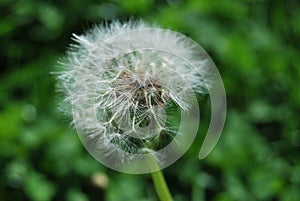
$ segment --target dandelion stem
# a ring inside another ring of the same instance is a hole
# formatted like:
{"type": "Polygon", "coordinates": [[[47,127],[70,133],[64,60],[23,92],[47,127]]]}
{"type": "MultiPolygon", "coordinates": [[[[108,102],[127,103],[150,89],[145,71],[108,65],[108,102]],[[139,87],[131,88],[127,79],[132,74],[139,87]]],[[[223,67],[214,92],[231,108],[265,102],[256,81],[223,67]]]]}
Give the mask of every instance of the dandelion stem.
{"type": "Polygon", "coordinates": [[[163,201],[173,201],[172,197],[169,190],[168,186],[166,182],[163,174],[155,157],[155,156],[152,155],[148,155],[147,160],[148,158],[148,163],[151,167],[152,165],[152,169],[157,169],[157,171],[151,173],[152,178],[154,186],[160,200],[163,201]]]}
{"type": "Polygon", "coordinates": [[[172,198],[166,182],[163,174],[161,170],[154,172],[151,173],[151,174],[154,185],[159,198],[162,201],[173,201],[173,199],[172,198]]]}

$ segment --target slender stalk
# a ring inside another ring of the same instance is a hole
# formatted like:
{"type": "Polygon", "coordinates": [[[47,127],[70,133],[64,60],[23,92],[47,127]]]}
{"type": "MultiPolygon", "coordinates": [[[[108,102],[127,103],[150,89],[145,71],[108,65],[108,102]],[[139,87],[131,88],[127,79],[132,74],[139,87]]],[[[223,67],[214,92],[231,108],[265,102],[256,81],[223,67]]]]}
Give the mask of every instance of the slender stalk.
{"type": "Polygon", "coordinates": [[[159,198],[162,201],[173,201],[173,200],[170,193],[166,182],[162,172],[160,169],[159,171],[153,172],[151,174],[154,185],[159,198]]]}
{"type": "Polygon", "coordinates": [[[155,156],[150,154],[150,155],[147,156],[147,159],[148,165],[152,167],[152,169],[157,170],[157,171],[151,173],[152,178],[154,186],[160,200],[161,201],[173,201],[172,197],[169,190],[163,174],[161,170],[157,160],[156,160],[155,156]]]}

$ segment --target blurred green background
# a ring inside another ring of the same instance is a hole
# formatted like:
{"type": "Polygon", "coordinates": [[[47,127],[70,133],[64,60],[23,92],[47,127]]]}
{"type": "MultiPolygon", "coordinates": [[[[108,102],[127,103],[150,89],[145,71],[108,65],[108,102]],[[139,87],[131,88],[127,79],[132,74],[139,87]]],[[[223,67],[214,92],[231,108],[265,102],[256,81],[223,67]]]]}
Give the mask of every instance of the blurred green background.
{"type": "MultiPolygon", "coordinates": [[[[164,27],[183,33],[203,46],[213,59],[223,78],[227,94],[228,110],[225,128],[220,140],[213,152],[203,160],[198,160],[197,155],[201,144],[200,137],[180,160],[164,170],[171,191],[176,201],[296,201],[300,199],[300,89],[300,7],[297,0],[241,0],[218,0],[213,1],[199,0],[126,0],[95,1],[87,0],[45,1],[35,0],[0,0],[1,15],[0,22],[1,71],[0,78],[0,201],[48,201],[52,200],[81,201],[118,201],[131,200],[154,201],[158,200],[149,175],[128,175],[109,170],[97,162],[85,151],[74,130],[69,127],[69,119],[60,117],[56,109],[58,100],[55,91],[55,78],[49,73],[55,70],[56,60],[64,55],[72,33],[79,34],[104,20],[118,19],[141,18],[148,22],[155,22],[164,27]]],[[[205,134],[205,126],[198,131],[200,136],[205,134]]]]}

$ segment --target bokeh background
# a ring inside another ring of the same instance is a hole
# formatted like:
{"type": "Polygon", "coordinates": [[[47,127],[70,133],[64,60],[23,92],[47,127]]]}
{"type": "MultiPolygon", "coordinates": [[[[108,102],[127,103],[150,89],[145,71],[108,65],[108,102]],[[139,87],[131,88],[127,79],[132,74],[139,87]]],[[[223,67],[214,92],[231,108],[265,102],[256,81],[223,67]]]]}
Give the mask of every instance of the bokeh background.
{"type": "MultiPolygon", "coordinates": [[[[131,17],[157,23],[163,27],[183,33],[203,46],[213,59],[223,78],[227,94],[228,110],[225,128],[220,140],[213,152],[203,160],[196,158],[207,126],[200,127],[199,136],[188,152],[177,162],[164,170],[171,191],[176,201],[296,201],[300,199],[300,89],[300,7],[297,0],[216,0],[212,1],[200,0],[125,0],[94,1],[88,0],[68,0],[64,1],[36,0],[1,0],[0,37],[1,72],[0,77],[0,201],[101,201],[120,201],[129,200],[154,201],[158,200],[149,175],[128,175],[109,170],[94,160],[82,146],[74,129],[69,126],[69,119],[61,116],[56,109],[58,100],[55,91],[55,78],[50,72],[54,71],[57,60],[65,55],[72,33],[79,34],[96,24],[113,19],[129,20],[131,17]]],[[[209,115],[204,116],[204,122],[208,123],[209,115]]]]}

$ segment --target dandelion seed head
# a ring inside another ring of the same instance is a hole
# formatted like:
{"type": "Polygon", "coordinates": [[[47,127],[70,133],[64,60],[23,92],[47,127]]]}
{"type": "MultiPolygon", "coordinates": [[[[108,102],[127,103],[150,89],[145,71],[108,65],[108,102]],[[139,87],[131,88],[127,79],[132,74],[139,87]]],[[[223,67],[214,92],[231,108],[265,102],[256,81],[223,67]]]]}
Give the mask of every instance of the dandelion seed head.
{"type": "Polygon", "coordinates": [[[108,164],[115,169],[116,163],[120,166],[129,162],[142,159],[144,153],[150,153],[161,159],[163,165],[166,156],[160,156],[159,150],[164,149],[158,144],[162,143],[162,138],[169,137],[169,143],[182,134],[179,128],[171,124],[168,110],[180,111],[182,121],[182,114],[195,109],[195,94],[206,94],[210,84],[208,77],[211,73],[207,67],[209,61],[206,55],[195,54],[196,45],[181,34],[160,28],[154,25],[150,25],[142,21],[130,21],[126,23],[115,21],[108,26],[99,25],[81,35],[72,34],[75,43],[71,45],[66,57],[61,63],[62,70],[58,74],[58,88],[64,95],[64,100],[61,107],[72,115],[74,124],[82,141],[93,156],[103,163],[108,164]]]}

